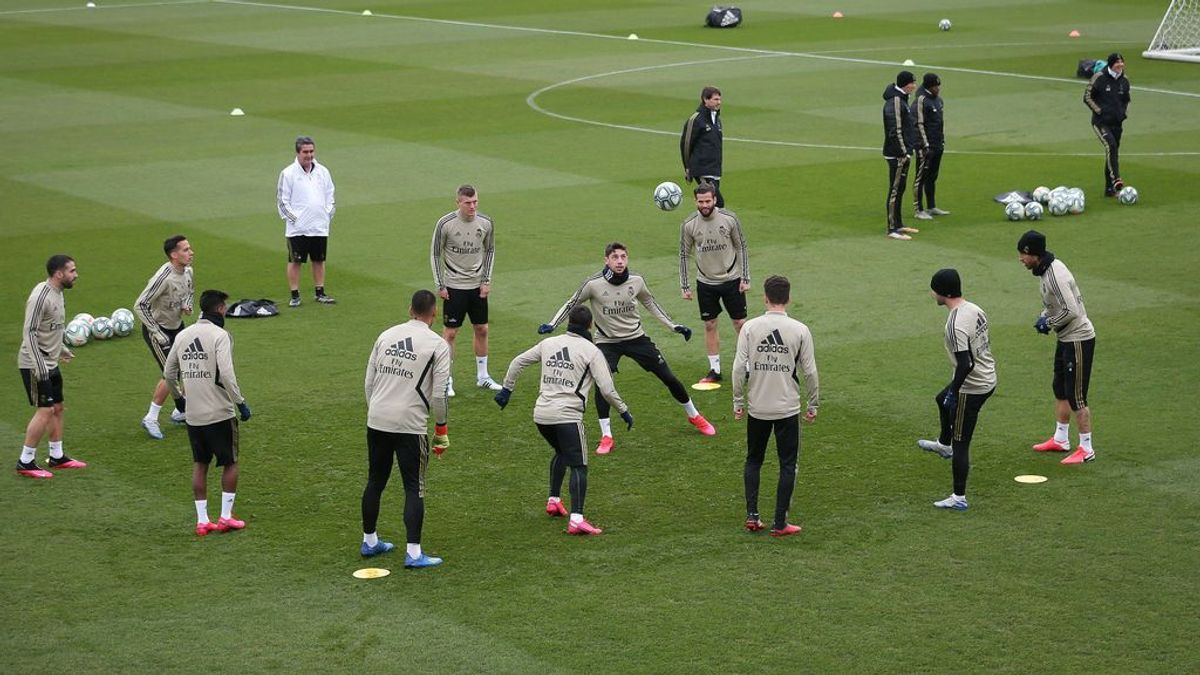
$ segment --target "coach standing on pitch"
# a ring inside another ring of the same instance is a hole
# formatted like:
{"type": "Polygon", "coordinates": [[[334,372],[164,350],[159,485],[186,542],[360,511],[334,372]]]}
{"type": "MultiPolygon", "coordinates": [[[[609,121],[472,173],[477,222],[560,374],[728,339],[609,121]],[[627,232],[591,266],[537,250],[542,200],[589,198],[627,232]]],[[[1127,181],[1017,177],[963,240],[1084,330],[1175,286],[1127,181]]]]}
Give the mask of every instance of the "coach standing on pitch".
{"type": "Polygon", "coordinates": [[[944,100],[940,95],[941,81],[936,73],[926,73],[923,78],[922,86],[916,90],[916,98],[911,105],[910,116],[914,119],[917,138],[917,167],[913,182],[915,217],[921,220],[931,220],[933,216],[951,215],[948,211],[936,207],[935,194],[944,148],[944,133],[943,122],[944,100]]]}
{"type": "Polygon", "coordinates": [[[1040,279],[1043,310],[1033,326],[1041,334],[1057,333],[1053,382],[1052,386],[1056,400],[1056,431],[1051,439],[1033,446],[1037,452],[1070,452],[1069,421],[1073,410],[1079,426],[1079,445],[1074,452],[1062,460],[1061,464],[1081,464],[1096,459],[1092,444],[1092,427],[1087,398],[1093,359],[1096,333],[1087,315],[1081,293],[1072,274],[1065,264],[1046,249],[1046,237],[1041,233],[1030,229],[1021,237],[1017,245],[1020,262],[1040,279]]]}
{"type": "Polygon", "coordinates": [[[819,383],[811,333],[806,325],[787,316],[786,312],[790,299],[790,282],[783,276],[770,276],[764,282],[766,313],[745,323],[740,334],[733,369],[733,403],[735,419],[740,420],[749,412],[747,423],[747,453],[744,469],[744,482],[747,511],[745,529],[755,532],[764,528],[758,514],[758,498],[760,474],[770,436],[774,432],[780,465],[774,518],[770,534],[777,537],[798,534],[802,527],[786,522],[796,479],[800,440],[799,421],[802,407],[799,391],[802,372],[807,393],[804,415],[805,422],[815,421],[819,403],[819,383]]]}
{"type": "Polygon", "coordinates": [[[970,467],[969,448],[980,410],[994,391],[996,384],[995,363],[990,351],[988,320],[982,309],[962,297],[961,280],[956,269],[946,268],[937,271],[930,280],[931,293],[938,305],[946,307],[950,312],[943,332],[946,352],[955,368],[951,382],[934,397],[940,417],[940,432],[937,440],[918,440],[918,447],[946,458],[952,458],[953,489],[949,498],[934,502],[934,507],[963,511],[967,510],[966,487],[970,467]]]}
{"type": "Polygon", "coordinates": [[[883,119],[884,135],[883,154],[889,166],[889,183],[886,203],[887,215],[887,236],[892,239],[911,240],[910,234],[918,232],[916,228],[904,227],[901,209],[915,138],[915,134],[908,105],[908,96],[915,88],[915,76],[910,71],[901,71],[897,76],[894,84],[889,84],[883,93],[883,119]]]}
{"type": "Polygon", "coordinates": [[[288,307],[298,307],[301,303],[299,292],[300,267],[311,257],[312,262],[312,275],[315,287],[315,301],[322,304],[333,304],[337,301],[325,294],[325,265],[330,224],[335,211],[334,184],[329,171],[315,160],[315,145],[312,137],[300,136],[295,140],[296,160],[281,171],[277,189],[277,206],[280,217],[284,220],[288,252],[287,276],[291,295],[288,307]]]}
{"type": "Polygon", "coordinates": [[[684,125],[680,140],[680,149],[684,172],[685,182],[709,183],[714,187],[717,208],[724,207],[725,203],[720,188],[722,172],[723,132],[720,114],[722,99],[720,90],[712,86],[705,86],[701,93],[701,104],[684,125]]]}
{"type": "Polygon", "coordinates": [[[1092,126],[1105,150],[1105,196],[1113,196],[1124,186],[1119,169],[1119,149],[1123,128],[1123,122],[1127,116],[1127,108],[1130,101],[1130,83],[1124,74],[1125,66],[1122,54],[1115,52],[1108,56],[1106,67],[1094,75],[1085,89],[1084,102],[1092,112],[1092,126]]]}

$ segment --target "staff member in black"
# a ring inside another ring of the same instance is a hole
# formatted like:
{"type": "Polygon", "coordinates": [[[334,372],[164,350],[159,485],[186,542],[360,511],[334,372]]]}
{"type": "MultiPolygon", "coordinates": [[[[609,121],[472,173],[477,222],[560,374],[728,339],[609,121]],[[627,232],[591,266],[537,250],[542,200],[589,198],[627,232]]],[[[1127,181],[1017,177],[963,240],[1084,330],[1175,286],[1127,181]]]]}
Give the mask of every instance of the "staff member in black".
{"type": "Polygon", "coordinates": [[[949,215],[949,212],[936,207],[935,193],[944,147],[943,112],[944,102],[940,95],[941,81],[936,73],[926,73],[923,78],[922,86],[916,90],[916,98],[911,105],[910,110],[917,136],[916,159],[917,168],[913,182],[915,217],[921,220],[931,220],[933,216],[949,215]]]}
{"type": "Polygon", "coordinates": [[[894,84],[889,84],[883,93],[883,113],[884,137],[883,154],[889,166],[889,186],[886,204],[887,212],[887,237],[899,240],[911,240],[910,234],[920,230],[904,226],[900,209],[911,160],[910,155],[914,147],[915,133],[908,105],[908,96],[915,88],[915,76],[910,71],[901,71],[897,76],[894,84]]]}
{"type": "Polygon", "coordinates": [[[1092,77],[1084,92],[1084,102],[1092,112],[1092,126],[1105,150],[1105,196],[1113,196],[1124,186],[1119,169],[1119,149],[1126,112],[1130,99],[1130,84],[1124,73],[1125,66],[1122,54],[1115,52],[1108,56],[1106,67],[1092,77]]]}
{"type": "Polygon", "coordinates": [[[705,86],[701,93],[701,104],[684,125],[680,140],[680,149],[686,182],[709,183],[714,187],[717,208],[723,208],[725,204],[720,188],[722,169],[722,150],[723,136],[720,112],[722,99],[720,90],[712,86],[705,86]]]}

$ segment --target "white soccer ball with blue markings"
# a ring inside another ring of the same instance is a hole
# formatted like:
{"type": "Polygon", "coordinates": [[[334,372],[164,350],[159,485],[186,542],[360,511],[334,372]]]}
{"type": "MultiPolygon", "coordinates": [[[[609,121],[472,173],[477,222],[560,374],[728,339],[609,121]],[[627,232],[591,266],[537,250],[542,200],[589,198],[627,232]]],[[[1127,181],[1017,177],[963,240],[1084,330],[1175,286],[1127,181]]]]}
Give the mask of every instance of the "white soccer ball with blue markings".
{"type": "Polygon", "coordinates": [[[1131,186],[1124,186],[1118,194],[1118,200],[1121,204],[1128,205],[1136,204],[1139,196],[1137,190],[1131,186]]]}
{"type": "Polygon", "coordinates": [[[78,313],[71,321],[82,321],[89,326],[94,322],[94,317],[87,313],[78,313]]]}
{"type": "Polygon", "coordinates": [[[1005,213],[1009,221],[1019,221],[1023,219],[1025,211],[1024,205],[1019,202],[1010,202],[1005,207],[1005,213]]]}
{"type": "Polygon", "coordinates": [[[1068,210],[1071,214],[1082,214],[1085,209],[1085,196],[1082,190],[1078,188],[1072,188],[1068,193],[1067,198],[1068,210]]]}
{"type": "Polygon", "coordinates": [[[1068,200],[1065,194],[1059,194],[1051,197],[1048,205],[1048,209],[1051,215],[1056,216],[1063,216],[1067,214],[1069,210],[1068,200]]]}
{"type": "Polygon", "coordinates": [[[1039,186],[1031,193],[1034,199],[1044,205],[1049,202],[1051,190],[1045,186],[1039,186]]]}
{"type": "Polygon", "coordinates": [[[653,199],[656,206],[660,209],[666,211],[670,211],[676,209],[681,203],[683,194],[680,186],[673,182],[668,181],[659,184],[655,189],[653,193],[653,199]]]}
{"type": "Polygon", "coordinates": [[[114,311],[111,318],[114,336],[123,337],[131,335],[134,324],[134,318],[133,314],[129,309],[121,308],[114,311]]]}
{"type": "Polygon", "coordinates": [[[118,321],[122,321],[130,323],[134,323],[134,316],[131,310],[124,308],[118,308],[111,313],[111,318],[114,322],[118,321]]]}
{"type": "Polygon", "coordinates": [[[73,347],[77,347],[86,345],[90,338],[90,327],[87,322],[79,320],[73,320],[64,328],[63,340],[66,345],[73,347]]]}
{"type": "Polygon", "coordinates": [[[1043,215],[1044,210],[1042,204],[1036,201],[1027,203],[1024,207],[1024,215],[1026,220],[1041,220],[1043,215]]]}
{"type": "Polygon", "coordinates": [[[947,18],[943,18],[945,19],[940,20],[938,26],[941,31],[949,31],[952,27],[952,22],[947,18]]]}
{"type": "Polygon", "coordinates": [[[97,340],[107,340],[113,336],[114,332],[111,319],[107,317],[97,317],[93,322],[90,327],[92,337],[97,340]]]}

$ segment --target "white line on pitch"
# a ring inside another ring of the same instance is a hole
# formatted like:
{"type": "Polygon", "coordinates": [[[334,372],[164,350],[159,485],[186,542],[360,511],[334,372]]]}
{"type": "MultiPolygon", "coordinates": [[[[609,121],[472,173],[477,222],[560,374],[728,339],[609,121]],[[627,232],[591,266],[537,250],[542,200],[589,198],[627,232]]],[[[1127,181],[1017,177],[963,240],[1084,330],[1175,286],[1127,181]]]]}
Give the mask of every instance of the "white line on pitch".
{"type": "Polygon", "coordinates": [[[14,10],[0,10],[0,16],[11,15],[81,11],[89,10],[94,11],[151,7],[156,7],[176,5],[207,4],[211,0],[168,0],[156,2],[116,4],[106,4],[92,8],[79,5],[68,7],[41,8],[14,10]]]}

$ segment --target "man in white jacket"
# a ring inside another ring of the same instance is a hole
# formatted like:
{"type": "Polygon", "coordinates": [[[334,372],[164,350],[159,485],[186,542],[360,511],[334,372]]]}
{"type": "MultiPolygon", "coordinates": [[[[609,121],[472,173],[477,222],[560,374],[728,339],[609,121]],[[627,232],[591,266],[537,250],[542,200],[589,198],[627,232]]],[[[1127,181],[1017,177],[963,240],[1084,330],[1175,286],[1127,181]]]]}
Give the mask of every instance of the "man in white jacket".
{"type": "Polygon", "coordinates": [[[330,223],[335,211],[334,185],[329,171],[315,160],[315,145],[312,137],[300,136],[295,140],[296,160],[281,171],[278,183],[277,206],[280,217],[284,220],[288,252],[287,274],[291,295],[289,307],[300,306],[299,287],[300,267],[311,257],[316,303],[332,304],[336,301],[325,293],[325,264],[330,223]]]}

